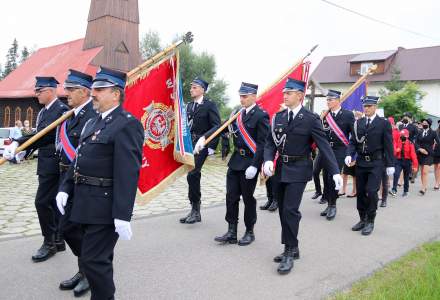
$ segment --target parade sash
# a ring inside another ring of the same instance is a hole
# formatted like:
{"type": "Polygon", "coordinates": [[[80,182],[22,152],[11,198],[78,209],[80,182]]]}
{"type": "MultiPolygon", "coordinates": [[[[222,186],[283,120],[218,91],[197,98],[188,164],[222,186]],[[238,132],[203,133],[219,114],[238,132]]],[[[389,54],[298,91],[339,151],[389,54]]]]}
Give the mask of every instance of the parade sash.
{"type": "Polygon", "coordinates": [[[240,113],[237,118],[236,121],[237,127],[240,134],[242,138],[248,147],[252,152],[254,155],[256,151],[256,144],[255,142],[247,131],[243,123],[242,118],[242,113],[240,113]]]}
{"type": "Polygon", "coordinates": [[[76,150],[75,148],[70,141],[68,137],[66,128],[67,126],[67,120],[61,124],[59,135],[60,133],[60,139],[62,148],[65,154],[71,163],[73,161],[76,155],[76,150]]]}
{"type": "Polygon", "coordinates": [[[330,111],[326,116],[326,120],[331,129],[340,140],[345,146],[348,146],[349,142],[348,140],[341,129],[339,127],[331,115],[330,111]]]}

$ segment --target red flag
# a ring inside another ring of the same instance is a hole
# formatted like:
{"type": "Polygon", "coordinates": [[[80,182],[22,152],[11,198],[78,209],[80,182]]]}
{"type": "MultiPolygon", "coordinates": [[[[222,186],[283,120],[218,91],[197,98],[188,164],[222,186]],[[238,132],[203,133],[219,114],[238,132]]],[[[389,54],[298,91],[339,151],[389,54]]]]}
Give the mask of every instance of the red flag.
{"type": "Polygon", "coordinates": [[[307,82],[308,78],[309,62],[303,62],[296,67],[294,67],[289,70],[277,81],[270,87],[257,97],[257,104],[268,113],[271,118],[275,113],[279,111],[283,102],[283,96],[282,91],[285,85],[285,83],[288,77],[295,79],[300,80],[307,82]]]}
{"type": "MultiPolygon", "coordinates": [[[[145,71],[135,79],[129,79],[129,83],[126,88],[126,99],[124,103],[124,108],[138,118],[144,126],[145,134],[142,163],[138,185],[138,190],[143,197],[142,203],[146,203],[159,193],[179,176],[188,171],[194,164],[192,149],[184,149],[183,155],[176,155],[175,147],[181,139],[182,144],[187,137],[183,136],[175,140],[175,136],[184,130],[174,130],[177,128],[181,129],[181,126],[175,126],[176,121],[182,120],[179,111],[179,92],[178,59],[177,55],[171,55],[161,61],[151,68],[145,71]]],[[[180,148],[178,152],[182,152],[180,148]]]]}

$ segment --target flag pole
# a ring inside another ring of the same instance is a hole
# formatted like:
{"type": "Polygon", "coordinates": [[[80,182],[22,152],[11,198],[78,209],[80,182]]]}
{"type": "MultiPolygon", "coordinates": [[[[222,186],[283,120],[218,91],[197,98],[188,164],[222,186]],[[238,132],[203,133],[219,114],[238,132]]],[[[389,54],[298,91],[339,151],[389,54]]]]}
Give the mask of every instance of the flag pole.
{"type": "MultiPolygon", "coordinates": [[[[284,73],[275,81],[258,96],[260,97],[269,90],[275,85],[279,83],[284,77],[300,66],[307,57],[311,55],[314,50],[318,47],[318,44],[311,48],[307,54],[296,62],[294,66],[290,68],[284,73]]],[[[220,127],[212,134],[205,140],[205,146],[208,144],[218,135],[238,117],[241,112],[241,110],[235,114],[220,127]]]]}
{"type": "MultiPolygon", "coordinates": [[[[56,128],[59,125],[67,119],[74,113],[74,109],[73,109],[69,111],[68,111],[59,118],[53,122],[48,126],[42,130],[37,133],[32,137],[21,145],[16,149],[15,153],[18,153],[24,150],[49,132],[56,128]]],[[[1,158],[0,161],[0,165],[4,164],[7,160],[5,158],[1,158]]]]}

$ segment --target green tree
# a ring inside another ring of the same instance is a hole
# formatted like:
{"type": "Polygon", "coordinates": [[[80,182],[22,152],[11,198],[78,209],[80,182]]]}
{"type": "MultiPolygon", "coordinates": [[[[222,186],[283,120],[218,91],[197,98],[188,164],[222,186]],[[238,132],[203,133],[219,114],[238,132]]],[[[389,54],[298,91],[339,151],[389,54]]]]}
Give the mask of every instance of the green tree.
{"type": "MultiPolygon", "coordinates": [[[[187,102],[191,100],[189,91],[192,80],[196,77],[199,76],[203,78],[210,83],[207,94],[207,97],[216,103],[219,109],[222,119],[228,118],[231,111],[226,105],[229,100],[226,94],[227,83],[222,79],[216,78],[216,65],[214,56],[206,52],[196,53],[193,49],[191,45],[185,45],[180,48],[180,69],[182,81],[183,96],[185,101],[187,102]]],[[[141,53],[146,53],[151,56],[157,53],[161,50],[160,45],[160,38],[157,32],[149,31],[144,37],[141,42],[141,53]]],[[[180,37],[176,35],[174,42],[180,39],[180,37]]]]}
{"type": "Polygon", "coordinates": [[[161,51],[160,40],[159,34],[155,31],[150,30],[149,32],[145,33],[141,40],[140,45],[140,50],[142,58],[146,60],[161,51]]]}
{"type": "Polygon", "coordinates": [[[3,73],[2,74],[3,78],[5,77],[17,68],[18,48],[18,43],[16,39],[15,38],[6,56],[6,62],[3,73]]]}
{"type": "Polygon", "coordinates": [[[385,83],[384,85],[386,89],[387,90],[391,92],[397,91],[401,90],[404,86],[405,84],[400,78],[401,71],[400,70],[398,67],[393,67],[391,71],[391,80],[385,83]]]}
{"type": "Polygon", "coordinates": [[[31,54],[26,46],[24,46],[21,52],[20,64],[24,62],[30,55],[31,54]]]}
{"type": "Polygon", "coordinates": [[[406,82],[400,90],[387,92],[381,91],[382,96],[379,105],[379,107],[383,108],[385,113],[386,117],[390,116],[394,116],[396,118],[401,118],[404,112],[411,112],[414,118],[418,120],[426,116],[426,112],[423,111],[421,107],[421,101],[426,94],[420,88],[415,82],[406,82]]]}

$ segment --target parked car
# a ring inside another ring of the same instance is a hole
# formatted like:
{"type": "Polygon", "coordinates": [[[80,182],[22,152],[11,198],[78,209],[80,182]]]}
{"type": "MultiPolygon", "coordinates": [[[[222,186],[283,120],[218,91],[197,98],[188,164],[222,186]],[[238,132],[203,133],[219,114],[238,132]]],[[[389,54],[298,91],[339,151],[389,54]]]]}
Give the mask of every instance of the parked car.
{"type": "Polygon", "coordinates": [[[10,138],[13,127],[8,127],[4,128],[0,128],[0,155],[4,155],[3,154],[5,147],[6,146],[11,144],[12,140],[11,138],[10,138]]]}

